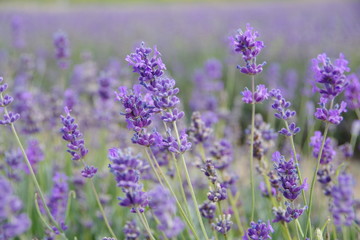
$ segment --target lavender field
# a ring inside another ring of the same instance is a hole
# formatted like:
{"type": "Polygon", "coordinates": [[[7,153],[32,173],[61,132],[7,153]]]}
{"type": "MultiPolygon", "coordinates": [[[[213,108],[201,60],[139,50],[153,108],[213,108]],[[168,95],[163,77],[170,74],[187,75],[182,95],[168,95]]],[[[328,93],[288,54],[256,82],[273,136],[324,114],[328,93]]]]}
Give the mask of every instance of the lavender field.
{"type": "Polygon", "coordinates": [[[125,240],[255,240],[275,239],[293,240],[360,239],[360,142],[358,138],[360,131],[360,3],[353,1],[283,2],[212,2],[189,3],[133,3],[113,5],[70,5],[8,4],[0,3],[0,129],[0,239],[125,240]]]}

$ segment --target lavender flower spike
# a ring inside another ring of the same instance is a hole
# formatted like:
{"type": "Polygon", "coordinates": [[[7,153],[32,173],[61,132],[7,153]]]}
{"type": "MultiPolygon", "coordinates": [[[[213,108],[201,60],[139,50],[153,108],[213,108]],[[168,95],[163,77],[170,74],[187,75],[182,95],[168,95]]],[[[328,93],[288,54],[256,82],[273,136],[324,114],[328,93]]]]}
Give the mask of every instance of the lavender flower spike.
{"type": "Polygon", "coordinates": [[[55,56],[58,61],[58,64],[61,69],[65,69],[68,68],[69,64],[70,52],[69,41],[66,33],[60,30],[56,32],[53,37],[53,42],[55,49],[55,56]]]}
{"type": "Polygon", "coordinates": [[[261,240],[272,239],[270,235],[274,231],[270,223],[270,221],[267,222],[267,224],[259,220],[257,223],[253,222],[251,222],[251,226],[247,231],[247,232],[243,238],[243,240],[248,240],[249,238],[253,240],[261,240]]]}
{"type": "Polygon", "coordinates": [[[20,118],[20,116],[18,113],[8,112],[6,111],[6,107],[12,103],[14,99],[11,96],[7,95],[5,95],[4,97],[3,92],[5,92],[8,87],[8,85],[6,84],[2,84],[3,80],[3,77],[0,77],[0,108],[5,108],[5,112],[4,116],[2,120],[0,118],[0,125],[8,125],[12,124],[20,118]]]}

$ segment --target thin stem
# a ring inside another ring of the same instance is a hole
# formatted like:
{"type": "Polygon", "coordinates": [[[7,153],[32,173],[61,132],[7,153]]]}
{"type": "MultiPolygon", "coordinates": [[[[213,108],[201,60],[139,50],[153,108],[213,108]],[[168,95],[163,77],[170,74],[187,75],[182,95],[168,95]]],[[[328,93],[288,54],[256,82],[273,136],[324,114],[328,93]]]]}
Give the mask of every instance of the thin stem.
{"type": "MultiPolygon", "coordinates": [[[[194,234],[195,238],[199,240],[199,238],[192,223],[187,216],[180,203],[171,185],[163,172],[161,168],[159,168],[159,172],[161,176],[164,180],[167,187],[170,191],[174,198],[180,211],[180,212],[188,226],[194,234]]],[[[156,164],[158,164],[153,155],[152,152],[150,152],[152,155],[156,164]]],[[[151,159],[149,153],[146,153],[150,160],[151,159]]],[[[148,151],[148,149],[145,150],[148,151]]]]}
{"type": "Polygon", "coordinates": [[[296,225],[298,228],[303,239],[304,235],[302,228],[298,219],[295,220],[296,225]]]}
{"type": "Polygon", "coordinates": [[[358,232],[359,234],[360,232],[360,226],[356,223],[354,223],[355,228],[358,232]]]}
{"type": "MultiPolygon", "coordinates": [[[[184,156],[183,152],[182,154],[181,152],[181,157],[184,168],[185,174],[186,179],[190,190],[191,196],[195,206],[195,211],[198,218],[199,223],[205,238],[207,240],[209,239],[204,225],[202,219],[199,209],[199,206],[196,197],[191,181],[184,156]]],[[[173,125],[177,138],[178,144],[180,145],[181,143],[179,134],[176,123],[174,122],[173,121],[173,125]]]]}
{"type": "Polygon", "coordinates": [[[358,119],[360,120],[360,109],[355,109],[355,113],[356,113],[358,119]]]}
{"type": "Polygon", "coordinates": [[[158,172],[155,167],[152,161],[151,160],[151,159],[147,151],[145,151],[148,159],[148,163],[149,162],[151,167],[157,178],[159,182],[162,186],[164,186],[162,181],[158,173],[158,172]]]}
{"type": "Polygon", "coordinates": [[[237,225],[241,236],[243,235],[244,231],[239,215],[240,215],[238,211],[238,206],[237,208],[236,203],[234,199],[234,196],[233,196],[231,191],[229,191],[229,201],[234,212],[235,220],[235,221],[237,225]]]}
{"type": "Polygon", "coordinates": [[[144,220],[143,216],[142,215],[137,208],[135,208],[136,212],[138,215],[140,219],[140,220],[142,223],[145,229],[149,235],[149,236],[152,240],[156,240],[155,239],[152,234],[150,228],[149,230],[148,226],[144,220]]]}
{"type": "Polygon", "coordinates": [[[181,174],[177,160],[175,157],[175,156],[172,152],[172,154],[174,161],[177,174],[177,176],[179,183],[181,194],[183,199],[186,204],[187,207],[184,209],[186,210],[188,215],[190,216],[190,211],[188,202],[183,185],[183,183],[182,179],[181,174]]]}
{"type": "MultiPolygon", "coordinates": [[[[253,153],[254,139],[255,119],[255,105],[254,98],[253,96],[252,107],[251,122],[251,126],[250,153],[250,175],[251,195],[252,200],[251,209],[251,221],[255,220],[254,219],[255,207],[255,190],[254,183],[253,164],[253,153]]],[[[251,77],[252,87],[252,93],[254,96],[255,88],[255,80],[254,76],[251,77]]]]}
{"type": "Polygon", "coordinates": [[[142,216],[146,225],[147,225],[147,227],[151,235],[150,237],[156,239],[152,236],[151,231],[151,229],[146,217],[143,211],[142,213],[140,213],[142,216]]]}
{"type": "MultiPolygon", "coordinates": [[[[30,162],[28,158],[25,150],[16,131],[14,123],[10,124],[12,131],[21,150],[25,160],[25,162],[30,172],[30,174],[37,190],[43,203],[44,208],[47,214],[51,221],[60,232],[61,233],[63,233],[63,231],[55,219],[52,215],[46,203],[46,201],[43,193],[38,182],[30,162]]],[[[4,107],[5,114],[8,115],[8,112],[7,107],[4,107]]],[[[1,92],[0,95],[1,100],[3,100],[3,97],[1,92]]],[[[66,236],[65,239],[67,239],[66,236]]]]}
{"type": "Polygon", "coordinates": [[[315,170],[313,175],[311,185],[310,192],[309,205],[307,213],[308,213],[307,225],[306,229],[306,233],[307,235],[307,231],[310,230],[310,239],[312,235],[311,224],[311,215],[313,196],[314,188],[316,180],[316,178],[319,167],[322,154],[326,140],[329,127],[329,123],[327,122],[326,124],[324,133],[321,147],[319,152],[315,170]]]}
{"type": "Polygon", "coordinates": [[[96,190],[95,185],[92,178],[90,178],[91,187],[97,202],[101,213],[102,215],[106,225],[109,231],[113,238],[117,239],[116,236],[113,231],[109,223],[104,210],[100,200],[98,194],[96,190]]]}
{"type": "Polygon", "coordinates": [[[68,193],[68,198],[67,205],[66,209],[65,220],[67,220],[69,215],[71,204],[71,199],[76,199],[76,192],[72,190],[68,193]]]}
{"type": "Polygon", "coordinates": [[[35,200],[34,198],[36,211],[37,212],[41,220],[46,227],[51,231],[53,231],[53,229],[51,227],[44,218],[42,214],[41,213],[38,202],[37,197],[38,199],[38,195],[39,194],[35,193],[35,200]]]}
{"type": "Polygon", "coordinates": [[[288,239],[288,240],[292,240],[292,238],[288,228],[288,226],[285,222],[284,224],[285,230],[286,235],[288,239]]]}

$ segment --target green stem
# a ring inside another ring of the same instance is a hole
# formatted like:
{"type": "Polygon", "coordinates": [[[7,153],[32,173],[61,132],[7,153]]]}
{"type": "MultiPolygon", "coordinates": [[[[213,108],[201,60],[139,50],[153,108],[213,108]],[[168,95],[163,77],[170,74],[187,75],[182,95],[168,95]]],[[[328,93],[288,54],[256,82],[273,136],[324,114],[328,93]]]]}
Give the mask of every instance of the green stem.
{"type": "Polygon", "coordinates": [[[315,170],[313,175],[311,184],[310,193],[309,203],[308,208],[307,214],[308,216],[307,221],[306,234],[304,235],[306,235],[309,229],[310,233],[310,239],[312,238],[311,221],[311,214],[313,198],[314,186],[315,186],[316,178],[319,167],[322,154],[326,140],[329,127],[329,123],[327,122],[326,124],[322,142],[320,150],[318,154],[318,157],[315,170]]]}
{"type": "Polygon", "coordinates": [[[159,182],[162,186],[164,186],[162,181],[158,173],[158,172],[155,167],[153,161],[151,161],[151,159],[149,155],[147,150],[145,151],[148,159],[148,163],[149,162],[151,167],[157,178],[159,182]]]}
{"type": "Polygon", "coordinates": [[[155,239],[152,234],[151,231],[151,230],[148,226],[144,219],[142,214],[141,214],[137,208],[135,208],[136,212],[138,215],[146,231],[149,235],[149,236],[152,240],[156,240],[155,239]]]}
{"type": "Polygon", "coordinates": [[[234,212],[235,220],[235,221],[237,225],[241,236],[243,235],[244,231],[243,227],[241,223],[240,217],[239,217],[240,215],[238,210],[238,206],[237,208],[236,203],[234,199],[234,196],[233,196],[231,191],[229,191],[229,201],[234,212]]]}
{"type": "Polygon", "coordinates": [[[109,223],[104,210],[100,200],[98,194],[96,190],[95,185],[92,178],[90,178],[91,187],[94,195],[96,199],[98,205],[101,213],[105,222],[106,225],[109,231],[113,238],[117,239],[116,236],[113,231],[109,223]]]}
{"type": "Polygon", "coordinates": [[[48,229],[49,230],[52,232],[53,230],[51,227],[44,218],[40,211],[37,198],[38,198],[38,194],[36,192],[35,195],[35,205],[36,211],[38,214],[40,218],[43,223],[48,229]]]}
{"type": "Polygon", "coordinates": [[[360,120],[360,109],[355,109],[355,113],[356,113],[358,119],[360,120]]]}
{"type": "MultiPolygon", "coordinates": [[[[209,239],[204,225],[202,219],[199,209],[198,203],[196,197],[191,181],[184,156],[183,152],[182,154],[181,152],[181,157],[184,168],[185,176],[190,190],[191,196],[195,206],[195,211],[198,218],[198,220],[204,236],[206,240],[208,240],[209,239]]],[[[176,122],[173,122],[173,125],[176,135],[179,146],[181,143],[179,133],[177,127],[176,122]]]]}
{"type": "MultiPolygon", "coordinates": [[[[177,204],[177,206],[186,223],[193,233],[195,237],[195,238],[199,240],[199,238],[192,223],[187,216],[180,203],[171,185],[160,167],[159,168],[159,172],[161,176],[164,180],[167,187],[170,191],[174,198],[177,204]]],[[[156,165],[158,166],[158,164],[155,158],[152,153],[153,152],[150,152],[152,155],[156,165]]],[[[150,160],[151,160],[150,154],[147,151],[147,155],[150,160]]],[[[148,151],[148,149],[145,150],[148,151]]]]}
{"type": "Polygon", "coordinates": [[[287,235],[288,240],[292,240],[291,233],[290,235],[289,229],[287,223],[284,223],[284,225],[286,232],[285,230],[286,233],[286,237],[287,235]]]}
{"type": "MultiPolygon", "coordinates": [[[[12,131],[21,150],[25,160],[25,162],[30,172],[31,177],[43,203],[44,208],[47,214],[51,221],[55,226],[63,235],[63,231],[55,219],[52,215],[48,207],[43,193],[38,182],[35,174],[32,167],[25,150],[16,131],[14,123],[10,124],[12,131]]],[[[4,107],[5,114],[8,115],[8,111],[6,107],[4,107]]],[[[0,95],[1,100],[3,100],[3,96],[1,92],[0,95]]],[[[67,239],[65,235],[64,233],[64,239],[67,239]]]]}
{"type": "MultiPolygon", "coordinates": [[[[255,105],[254,98],[253,96],[252,106],[251,123],[250,150],[250,175],[251,195],[252,202],[251,207],[251,221],[255,220],[254,219],[255,207],[255,190],[254,183],[253,164],[253,152],[254,140],[255,120],[255,105]]],[[[252,87],[252,93],[254,96],[255,88],[255,80],[254,76],[251,77],[252,87]]]]}
{"type": "Polygon", "coordinates": [[[72,190],[68,193],[68,198],[67,205],[66,209],[65,220],[67,220],[69,215],[71,204],[71,199],[76,199],[76,192],[72,190]]]}
{"type": "Polygon", "coordinates": [[[172,156],[174,161],[175,169],[176,167],[177,176],[179,183],[181,194],[183,199],[186,204],[186,208],[185,209],[187,212],[188,216],[190,216],[190,211],[188,202],[183,185],[183,183],[182,179],[181,174],[177,160],[175,157],[175,156],[172,152],[172,156]]]}

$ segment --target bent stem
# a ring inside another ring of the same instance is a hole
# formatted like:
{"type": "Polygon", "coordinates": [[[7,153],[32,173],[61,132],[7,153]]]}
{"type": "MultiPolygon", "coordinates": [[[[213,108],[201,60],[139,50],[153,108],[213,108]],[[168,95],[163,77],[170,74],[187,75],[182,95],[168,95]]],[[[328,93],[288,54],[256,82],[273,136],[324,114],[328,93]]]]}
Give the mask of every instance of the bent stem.
{"type": "MultiPolygon", "coordinates": [[[[189,173],[187,167],[184,155],[185,154],[181,153],[181,157],[184,168],[186,178],[190,191],[193,202],[194,202],[196,214],[198,218],[198,220],[204,236],[206,240],[208,240],[209,239],[204,225],[202,219],[199,209],[198,203],[196,197],[191,181],[189,173]]],[[[173,125],[176,135],[179,146],[181,144],[180,137],[177,127],[177,126],[175,122],[173,122],[173,125]]]]}
{"type": "Polygon", "coordinates": [[[146,219],[146,217],[144,221],[144,216],[141,214],[137,208],[135,208],[136,212],[138,215],[146,231],[149,235],[149,236],[152,240],[156,240],[155,239],[152,234],[151,231],[151,230],[148,225],[146,219]]]}
{"type": "MultiPolygon", "coordinates": [[[[250,175],[251,195],[252,200],[251,209],[251,220],[252,222],[254,218],[255,206],[255,192],[254,183],[253,164],[253,154],[254,138],[255,118],[255,107],[254,96],[253,97],[252,105],[251,124],[251,131],[250,150],[250,175]]],[[[255,80],[254,76],[251,77],[252,85],[252,94],[254,95],[255,89],[255,80]]]]}

